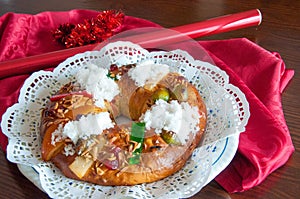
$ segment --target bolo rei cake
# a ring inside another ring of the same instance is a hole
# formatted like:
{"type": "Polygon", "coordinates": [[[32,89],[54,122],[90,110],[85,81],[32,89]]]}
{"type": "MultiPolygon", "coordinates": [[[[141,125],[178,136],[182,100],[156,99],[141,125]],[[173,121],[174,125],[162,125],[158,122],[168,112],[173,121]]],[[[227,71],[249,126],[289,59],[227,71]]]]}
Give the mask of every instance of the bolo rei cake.
{"type": "Polygon", "coordinates": [[[43,160],[53,162],[62,172],[65,176],[70,178],[102,185],[133,185],[152,182],[162,179],[181,169],[199,143],[205,130],[206,122],[206,107],[196,88],[186,79],[178,73],[171,70],[168,65],[155,63],[149,59],[140,63],[118,66],[114,63],[106,69],[92,64],[88,64],[76,74],[73,80],[63,86],[56,93],[51,96],[47,105],[42,111],[40,131],[42,140],[41,151],[43,160]]]}

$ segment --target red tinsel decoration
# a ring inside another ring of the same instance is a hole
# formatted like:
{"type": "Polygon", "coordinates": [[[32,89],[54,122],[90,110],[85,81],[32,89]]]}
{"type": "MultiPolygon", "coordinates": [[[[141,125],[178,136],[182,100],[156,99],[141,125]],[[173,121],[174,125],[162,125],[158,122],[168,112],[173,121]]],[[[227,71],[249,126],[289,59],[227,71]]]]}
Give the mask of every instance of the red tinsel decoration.
{"type": "Polygon", "coordinates": [[[96,18],[88,19],[84,20],[84,23],[76,24],[72,24],[68,23],[60,25],[58,29],[56,29],[53,33],[55,40],[62,44],[67,48],[82,46],[87,44],[91,44],[101,42],[112,36],[118,32],[124,20],[124,13],[120,11],[108,10],[109,11],[104,11],[99,14],[96,18]]]}

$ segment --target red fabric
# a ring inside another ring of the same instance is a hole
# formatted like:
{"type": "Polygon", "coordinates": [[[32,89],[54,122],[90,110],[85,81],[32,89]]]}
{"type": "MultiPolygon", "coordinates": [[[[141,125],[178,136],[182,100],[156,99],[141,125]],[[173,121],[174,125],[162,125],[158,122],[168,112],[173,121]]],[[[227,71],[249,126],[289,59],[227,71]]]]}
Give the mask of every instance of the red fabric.
{"type": "Polygon", "coordinates": [[[231,83],[238,86],[245,94],[249,103],[251,115],[246,128],[246,132],[241,134],[238,152],[231,164],[216,179],[217,182],[230,192],[237,192],[247,190],[263,181],[269,174],[286,162],[294,150],[289,131],[286,125],[281,105],[281,94],[287,83],[294,75],[294,70],[286,70],[283,62],[277,53],[271,53],[263,49],[246,39],[231,39],[233,40],[221,41],[201,42],[202,46],[209,51],[215,62],[218,66],[229,74],[231,83]]]}
{"type": "MultiPolygon", "coordinates": [[[[229,192],[238,192],[246,190],[260,183],[272,172],[286,162],[294,150],[290,135],[284,117],[281,104],[281,94],[294,75],[294,71],[286,69],[283,61],[277,53],[271,53],[267,51],[246,39],[233,39],[221,41],[201,41],[199,42],[210,55],[218,66],[227,72],[230,77],[231,83],[239,87],[245,94],[249,102],[251,115],[245,132],[241,134],[238,153],[230,164],[222,173],[215,180],[229,192]]],[[[0,17],[0,61],[33,55],[60,49],[63,47],[54,42],[50,31],[58,27],[58,25],[66,22],[73,23],[80,23],[86,18],[94,17],[99,13],[91,10],[74,10],[67,12],[46,12],[35,15],[9,13],[0,17]]],[[[0,115],[2,116],[7,108],[17,102],[19,91],[24,81],[30,74],[0,79],[0,86],[1,91],[0,100],[0,115]]],[[[126,16],[123,30],[126,30],[140,27],[159,26],[151,22],[142,19],[126,16]]],[[[7,143],[7,138],[0,132],[0,143],[3,150],[5,150],[7,143]]]]}

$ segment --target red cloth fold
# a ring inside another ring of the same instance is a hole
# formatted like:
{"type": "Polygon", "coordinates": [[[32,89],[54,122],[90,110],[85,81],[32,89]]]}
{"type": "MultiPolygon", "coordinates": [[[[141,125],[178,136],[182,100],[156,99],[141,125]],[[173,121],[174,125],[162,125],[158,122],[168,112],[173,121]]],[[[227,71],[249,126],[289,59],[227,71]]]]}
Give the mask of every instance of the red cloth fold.
{"type": "Polygon", "coordinates": [[[271,53],[265,50],[246,39],[231,39],[233,40],[221,41],[201,42],[202,46],[209,51],[217,66],[226,71],[230,78],[230,82],[240,88],[245,94],[250,106],[250,117],[245,132],[241,134],[238,150],[238,154],[227,168],[216,179],[217,182],[230,192],[237,192],[247,190],[260,183],[272,172],[286,162],[294,150],[291,138],[284,117],[281,104],[281,94],[284,88],[294,75],[294,71],[285,69],[285,65],[277,53],[271,53]]]}
{"type": "MultiPolygon", "coordinates": [[[[272,53],[262,48],[246,39],[230,39],[232,40],[214,41],[201,41],[199,42],[214,60],[217,66],[226,71],[230,78],[230,82],[240,88],[245,94],[249,103],[251,115],[245,132],[241,134],[238,152],[233,160],[227,168],[217,176],[216,181],[229,192],[238,192],[246,190],[262,182],[268,175],[286,162],[294,150],[290,135],[283,114],[281,102],[281,94],[294,74],[294,70],[287,70],[283,62],[278,53],[272,53]]],[[[12,59],[58,50],[63,48],[52,39],[51,31],[63,23],[80,23],[86,18],[95,17],[99,12],[91,10],[73,10],[68,12],[46,12],[35,15],[8,13],[0,17],[0,61],[12,59]]],[[[0,115],[2,116],[8,107],[17,102],[19,91],[24,81],[30,74],[27,74],[1,79],[0,84],[1,93],[0,98],[0,115]]],[[[125,30],[142,27],[153,27],[158,25],[142,19],[126,16],[123,28],[125,30]]],[[[0,132],[0,143],[3,150],[5,150],[7,145],[7,138],[0,132]]]]}

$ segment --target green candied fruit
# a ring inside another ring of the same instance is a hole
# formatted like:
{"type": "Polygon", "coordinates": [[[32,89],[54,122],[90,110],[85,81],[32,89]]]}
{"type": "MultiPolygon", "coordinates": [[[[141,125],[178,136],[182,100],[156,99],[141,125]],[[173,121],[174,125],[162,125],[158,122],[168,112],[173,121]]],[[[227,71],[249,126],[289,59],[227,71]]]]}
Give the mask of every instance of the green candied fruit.
{"type": "Polygon", "coordinates": [[[179,142],[176,134],[177,133],[175,133],[171,131],[163,131],[161,134],[162,139],[168,144],[173,144],[178,145],[180,144],[180,140],[179,142]]]}
{"type": "Polygon", "coordinates": [[[130,158],[129,159],[129,164],[131,165],[135,164],[139,164],[140,162],[140,154],[134,153],[132,157],[130,158]]]}
{"type": "Polygon", "coordinates": [[[108,72],[106,76],[109,78],[115,80],[113,81],[118,81],[119,79],[117,75],[111,72],[108,72]]]}
{"type": "Polygon", "coordinates": [[[159,99],[166,100],[164,101],[169,101],[170,97],[169,91],[165,88],[160,88],[154,92],[153,96],[153,100],[155,101],[159,99]]]}
{"type": "Polygon", "coordinates": [[[136,122],[138,123],[133,122],[132,125],[130,137],[131,142],[132,141],[134,141],[140,144],[140,147],[135,150],[132,155],[133,155],[129,160],[129,164],[139,164],[140,162],[140,157],[142,152],[142,148],[144,140],[145,128],[145,123],[143,122],[136,122]]]}

